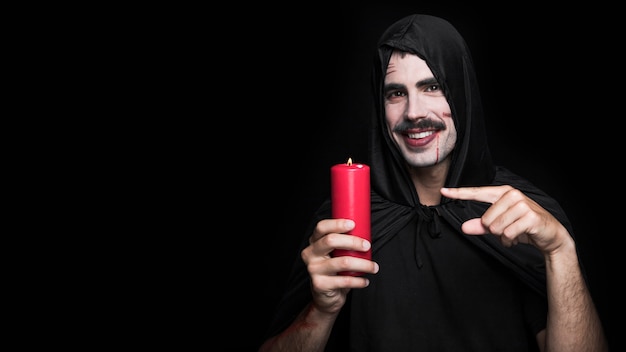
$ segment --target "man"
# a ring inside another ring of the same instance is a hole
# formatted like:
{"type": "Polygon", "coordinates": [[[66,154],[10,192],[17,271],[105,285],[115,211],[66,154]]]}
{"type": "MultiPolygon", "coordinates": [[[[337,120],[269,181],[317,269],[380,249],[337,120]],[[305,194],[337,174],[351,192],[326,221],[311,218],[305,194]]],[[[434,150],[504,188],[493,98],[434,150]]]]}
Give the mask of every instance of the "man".
{"type": "Polygon", "coordinates": [[[328,200],[318,210],[302,245],[301,260],[296,263],[286,292],[261,351],[607,351],[607,342],[579,260],[570,222],[557,202],[532,184],[502,167],[493,165],[487,143],[481,100],[470,54],[464,40],[452,25],[443,19],[426,15],[410,15],[392,24],[380,38],[373,77],[376,114],[373,121],[370,143],[372,230],[372,242],[347,234],[355,225],[350,219],[331,219],[331,204],[328,200]],[[350,257],[332,257],[331,252],[337,249],[372,250],[372,260],[350,257]],[[345,271],[363,271],[363,276],[337,275],[345,271]]]}

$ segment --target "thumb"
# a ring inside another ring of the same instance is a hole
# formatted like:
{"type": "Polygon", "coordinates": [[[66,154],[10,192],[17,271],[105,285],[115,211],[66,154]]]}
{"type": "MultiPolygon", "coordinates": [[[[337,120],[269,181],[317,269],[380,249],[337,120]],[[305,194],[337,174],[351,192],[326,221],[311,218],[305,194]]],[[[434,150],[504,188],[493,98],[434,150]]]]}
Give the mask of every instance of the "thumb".
{"type": "Polygon", "coordinates": [[[480,235],[487,234],[489,233],[488,229],[484,226],[483,225],[480,218],[475,218],[467,221],[462,224],[462,230],[465,234],[472,235],[480,235]]]}

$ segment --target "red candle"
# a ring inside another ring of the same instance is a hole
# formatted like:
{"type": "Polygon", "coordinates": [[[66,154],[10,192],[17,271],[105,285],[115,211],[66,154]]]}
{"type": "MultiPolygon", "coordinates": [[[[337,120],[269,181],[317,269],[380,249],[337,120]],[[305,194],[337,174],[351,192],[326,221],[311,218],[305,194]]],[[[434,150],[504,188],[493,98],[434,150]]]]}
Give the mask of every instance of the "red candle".
{"type": "MultiPolygon", "coordinates": [[[[370,167],[364,164],[353,164],[350,158],[346,164],[338,164],[331,167],[331,189],[332,217],[350,219],[355,222],[355,227],[348,234],[371,240],[371,211],[370,188],[370,167]]],[[[333,256],[352,256],[371,260],[371,250],[363,252],[361,251],[343,250],[337,249],[333,251],[333,256]]],[[[359,272],[340,272],[339,275],[347,275],[358,276],[364,274],[359,272]]]]}

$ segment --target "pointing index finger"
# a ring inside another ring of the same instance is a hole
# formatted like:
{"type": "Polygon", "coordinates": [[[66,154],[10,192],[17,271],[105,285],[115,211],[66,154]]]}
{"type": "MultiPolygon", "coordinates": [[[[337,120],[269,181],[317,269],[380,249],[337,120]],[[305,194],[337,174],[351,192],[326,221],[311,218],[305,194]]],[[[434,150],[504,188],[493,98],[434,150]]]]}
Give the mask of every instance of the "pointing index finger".
{"type": "Polygon", "coordinates": [[[453,199],[472,200],[484,202],[493,203],[499,199],[506,192],[512,188],[509,186],[505,185],[503,186],[482,186],[470,187],[448,188],[441,188],[440,193],[446,197],[453,199]]]}

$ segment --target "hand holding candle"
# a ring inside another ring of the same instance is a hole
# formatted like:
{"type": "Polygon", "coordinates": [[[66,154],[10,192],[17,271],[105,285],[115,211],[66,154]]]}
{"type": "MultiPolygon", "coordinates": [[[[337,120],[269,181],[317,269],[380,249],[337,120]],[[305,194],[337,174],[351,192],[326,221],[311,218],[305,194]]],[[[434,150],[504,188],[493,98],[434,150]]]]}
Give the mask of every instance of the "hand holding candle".
{"type": "MultiPolygon", "coordinates": [[[[332,217],[350,219],[355,222],[355,228],[346,234],[348,234],[360,237],[370,241],[371,239],[371,212],[370,189],[370,167],[364,164],[353,164],[351,157],[346,164],[338,164],[331,167],[331,189],[332,217]]],[[[337,249],[333,251],[333,256],[352,256],[371,260],[371,249],[365,252],[349,250],[343,250],[337,249]]],[[[341,275],[347,275],[358,276],[364,274],[359,272],[340,272],[341,275]]]]}

